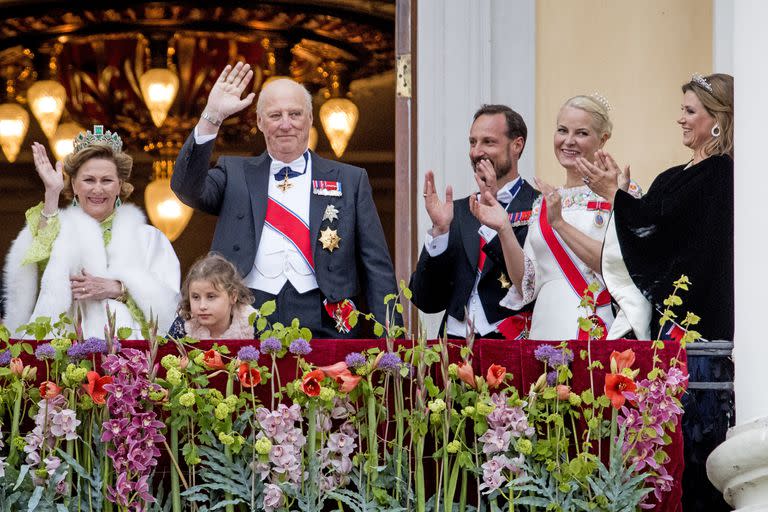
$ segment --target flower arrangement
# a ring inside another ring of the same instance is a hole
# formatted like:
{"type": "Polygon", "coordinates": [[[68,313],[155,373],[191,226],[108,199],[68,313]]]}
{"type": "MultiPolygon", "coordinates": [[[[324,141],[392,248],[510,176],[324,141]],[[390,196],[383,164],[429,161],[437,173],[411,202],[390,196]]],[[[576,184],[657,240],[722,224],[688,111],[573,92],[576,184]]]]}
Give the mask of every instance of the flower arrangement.
{"type": "MultiPolygon", "coordinates": [[[[215,510],[315,511],[332,509],[345,511],[612,510],[633,510],[655,506],[672,487],[666,450],[682,413],[679,400],[688,379],[676,358],[662,362],[658,354],[664,345],[654,342],[652,368],[641,376],[633,350],[614,351],[606,358],[594,357],[600,326],[588,321],[581,326],[589,332],[587,344],[536,343],[532,356],[538,367],[536,378],[525,383],[498,362],[479,368],[473,336],[462,342],[396,339],[406,331],[387,320],[378,325],[386,337],[380,344],[350,351],[333,364],[318,367],[310,361],[319,344],[296,322],[286,326],[266,321],[275,303],[266,303],[251,318],[261,334],[258,341],[233,349],[222,343],[203,348],[196,339],[160,340],[148,328],[149,350],[121,347],[119,328],[108,327],[104,339],[79,340],[75,321],[39,319],[24,329],[47,344],[9,343],[10,334],[0,326],[0,446],[0,510],[160,511],[215,510]],[[575,370],[589,373],[589,386],[575,390],[573,381],[575,370]]],[[[400,293],[387,297],[388,312],[400,311],[410,292],[401,282],[400,293]]],[[[696,325],[696,316],[687,315],[685,327],[696,325]]]]}

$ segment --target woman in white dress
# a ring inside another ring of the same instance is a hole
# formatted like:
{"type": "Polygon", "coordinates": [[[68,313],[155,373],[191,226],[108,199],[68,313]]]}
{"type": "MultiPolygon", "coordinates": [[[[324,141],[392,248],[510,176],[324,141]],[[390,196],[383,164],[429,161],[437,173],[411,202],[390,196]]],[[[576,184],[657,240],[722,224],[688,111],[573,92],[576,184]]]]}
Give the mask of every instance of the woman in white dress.
{"type": "MultiPolygon", "coordinates": [[[[556,188],[536,179],[542,195],[534,203],[524,248],[518,243],[506,213],[489,193],[482,193],[480,200],[471,199],[470,208],[480,222],[497,231],[501,241],[506,265],[513,285],[501,303],[514,311],[535,300],[529,339],[541,340],[583,339],[588,333],[579,329],[578,318],[592,316],[590,309],[581,307],[582,297],[590,283],[597,283],[597,292],[591,295],[594,300],[594,322],[603,327],[605,334],[613,319],[609,297],[600,273],[600,254],[611,204],[591,191],[583,181],[576,162],[581,157],[593,160],[598,149],[602,148],[611,135],[612,128],[607,101],[602,96],[573,96],[559,110],[554,138],[555,156],[566,172],[565,186],[556,188]]],[[[629,180],[624,178],[621,184],[625,190],[629,188],[629,180]]]]}
{"type": "Polygon", "coordinates": [[[131,338],[141,338],[141,326],[156,317],[161,334],[166,331],[175,317],[180,281],[179,262],[169,241],[160,231],[149,225],[140,209],[123,201],[133,189],[129,182],[133,159],[123,151],[120,137],[96,125],[93,132],[80,133],[74,142],[75,151],[53,167],[42,144],[34,143],[32,147],[35,167],[45,187],[44,201],[26,211],[27,223],[11,247],[5,265],[6,324],[14,336],[18,327],[41,317],[50,317],[55,321],[62,312],[73,318],[77,309],[81,314],[84,337],[102,337],[107,320],[106,307],[116,314],[116,327],[131,327],[131,338]],[[74,199],[69,207],[59,211],[59,198],[62,193],[74,199]]]}

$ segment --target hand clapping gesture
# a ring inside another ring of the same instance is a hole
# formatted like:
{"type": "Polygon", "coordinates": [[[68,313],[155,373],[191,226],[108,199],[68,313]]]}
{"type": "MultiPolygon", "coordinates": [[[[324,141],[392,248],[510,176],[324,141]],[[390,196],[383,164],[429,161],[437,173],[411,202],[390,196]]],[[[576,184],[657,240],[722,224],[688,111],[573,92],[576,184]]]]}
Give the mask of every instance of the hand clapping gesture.
{"type": "Polygon", "coordinates": [[[534,178],[538,188],[544,197],[544,201],[546,202],[547,214],[547,220],[553,229],[557,229],[558,225],[563,221],[562,216],[562,199],[558,190],[545,182],[536,178],[534,178]]]}
{"type": "Polygon", "coordinates": [[[234,67],[227,65],[212,87],[204,112],[221,121],[234,114],[241,111],[251,105],[255,97],[255,92],[250,92],[245,98],[241,98],[243,93],[253,77],[253,71],[248,63],[238,62],[234,67]]]}
{"type": "Polygon", "coordinates": [[[617,189],[627,190],[630,182],[630,166],[626,165],[623,172],[619,167],[611,155],[603,150],[598,150],[595,154],[595,162],[592,163],[582,157],[577,160],[577,167],[585,184],[594,192],[613,204],[617,189]]]}
{"type": "Polygon", "coordinates": [[[499,232],[506,226],[510,226],[508,214],[495,197],[495,173],[490,162],[483,160],[477,165],[484,168],[474,175],[480,191],[479,198],[474,194],[469,196],[469,204],[471,213],[484,225],[499,232]],[[488,179],[488,169],[492,175],[492,179],[488,179]]]}
{"type": "Polygon", "coordinates": [[[436,191],[434,180],[434,174],[431,170],[426,173],[425,178],[423,195],[427,212],[433,224],[432,232],[432,236],[436,236],[448,232],[454,215],[453,206],[453,193],[451,185],[446,186],[445,201],[441,201],[436,191]]]}

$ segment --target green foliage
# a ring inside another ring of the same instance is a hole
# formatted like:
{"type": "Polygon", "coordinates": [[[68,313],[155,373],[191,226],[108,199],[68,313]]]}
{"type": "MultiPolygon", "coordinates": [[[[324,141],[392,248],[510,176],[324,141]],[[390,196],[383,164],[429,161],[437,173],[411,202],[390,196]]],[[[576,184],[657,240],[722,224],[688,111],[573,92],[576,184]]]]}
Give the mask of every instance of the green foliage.
{"type": "Polygon", "coordinates": [[[212,439],[211,446],[199,446],[199,453],[202,460],[198,466],[198,478],[202,483],[191,487],[180,494],[188,501],[199,504],[198,512],[205,512],[223,509],[228,504],[237,505],[241,504],[250,506],[253,496],[260,496],[263,488],[260,479],[255,479],[256,487],[252,487],[252,472],[249,466],[249,460],[241,458],[235,458],[231,462],[226,459],[224,447],[217,440],[212,439]],[[224,499],[225,493],[232,497],[228,500],[224,499]]]}

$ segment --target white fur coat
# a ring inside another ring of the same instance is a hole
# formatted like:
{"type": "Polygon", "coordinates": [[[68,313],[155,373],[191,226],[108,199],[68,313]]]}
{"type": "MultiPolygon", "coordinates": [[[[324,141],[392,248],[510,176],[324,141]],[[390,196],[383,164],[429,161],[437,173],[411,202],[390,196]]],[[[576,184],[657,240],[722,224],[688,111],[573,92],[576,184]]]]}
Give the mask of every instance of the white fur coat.
{"type": "MultiPolygon", "coordinates": [[[[112,239],[105,249],[101,227],[98,222],[77,207],[70,207],[60,212],[60,231],[53,245],[50,259],[40,280],[37,263],[21,264],[33,240],[30,230],[26,226],[11,246],[5,265],[6,324],[13,336],[18,326],[29,322],[40,316],[46,316],[56,319],[61,312],[73,313],[72,295],[69,278],[82,270],[99,277],[120,280],[148,320],[153,316],[158,318],[160,332],[165,333],[174,319],[178,301],[180,274],[179,262],[169,241],[159,230],[147,224],[144,214],[135,205],[125,204],[118,208],[112,224],[112,239]]],[[[80,301],[83,315],[83,332],[86,337],[103,337],[106,323],[106,302],[116,314],[117,327],[130,327],[134,329],[133,338],[141,338],[140,327],[132,318],[127,307],[118,301],[109,299],[100,301],[80,301]]]]}

